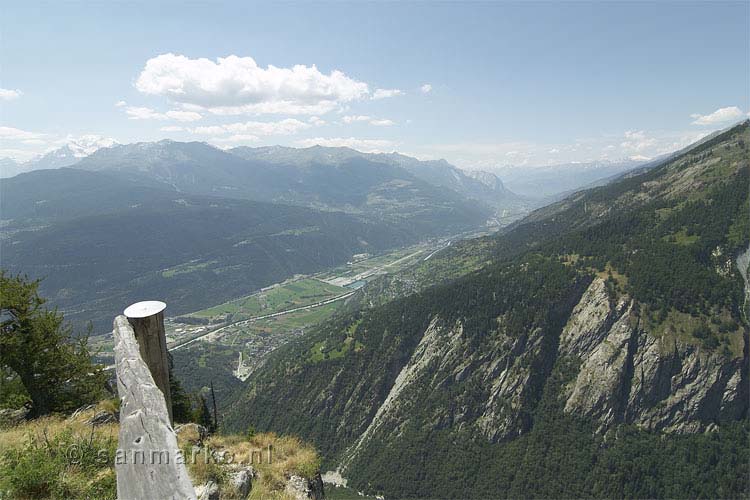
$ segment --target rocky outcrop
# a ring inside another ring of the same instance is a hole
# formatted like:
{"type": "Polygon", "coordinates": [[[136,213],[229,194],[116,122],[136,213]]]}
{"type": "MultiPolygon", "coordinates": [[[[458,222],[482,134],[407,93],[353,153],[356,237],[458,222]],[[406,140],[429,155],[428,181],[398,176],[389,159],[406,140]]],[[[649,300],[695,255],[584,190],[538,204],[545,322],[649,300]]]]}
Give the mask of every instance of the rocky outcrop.
{"type": "Polygon", "coordinates": [[[230,486],[236,491],[240,498],[246,498],[249,494],[252,488],[252,481],[255,475],[255,471],[251,466],[246,468],[243,468],[234,472],[230,473],[228,477],[230,486]]]}
{"type": "Polygon", "coordinates": [[[285,490],[285,493],[296,500],[320,500],[325,499],[323,487],[323,482],[319,473],[313,479],[307,479],[293,474],[288,480],[285,490]]]}
{"type": "Polygon", "coordinates": [[[682,340],[675,336],[658,336],[642,325],[636,303],[626,296],[612,305],[603,279],[596,279],[590,286],[575,309],[562,333],[559,350],[561,355],[577,357],[581,362],[579,373],[563,394],[566,412],[593,417],[603,430],[616,423],[631,423],[647,429],[671,432],[701,432],[721,422],[740,418],[747,411],[748,399],[747,388],[743,389],[742,358],[727,359],[723,354],[703,349],[698,345],[682,340]]]}
{"type": "Polygon", "coordinates": [[[511,439],[529,430],[532,424],[532,412],[554,359],[554,348],[545,332],[537,328],[516,336],[509,334],[505,318],[501,316],[496,321],[496,329],[488,333],[483,346],[479,349],[465,333],[462,323],[447,324],[438,317],[433,318],[407,363],[403,366],[385,399],[378,409],[366,430],[346,453],[341,463],[341,472],[359,455],[366,456],[373,451],[367,448],[374,441],[381,439],[389,440],[395,438],[420,414],[433,429],[465,429],[492,442],[511,439]],[[456,395],[447,407],[436,406],[432,402],[447,390],[456,395]],[[426,413],[425,408],[432,408],[431,413],[426,413]]]}

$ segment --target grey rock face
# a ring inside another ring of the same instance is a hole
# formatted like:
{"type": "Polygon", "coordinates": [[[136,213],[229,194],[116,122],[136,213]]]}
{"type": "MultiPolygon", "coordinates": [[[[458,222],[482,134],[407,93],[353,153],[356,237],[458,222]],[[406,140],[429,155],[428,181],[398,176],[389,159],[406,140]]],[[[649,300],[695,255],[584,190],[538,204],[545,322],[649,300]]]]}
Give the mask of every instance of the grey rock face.
{"type": "Polygon", "coordinates": [[[634,302],[625,296],[614,307],[609,302],[603,280],[598,279],[593,282],[576,307],[561,336],[560,354],[577,356],[581,362],[579,373],[565,393],[565,411],[596,418],[604,429],[615,423],[631,423],[647,429],[671,432],[701,432],[720,422],[739,418],[747,411],[748,401],[747,389],[743,390],[742,359],[726,359],[723,355],[674,338],[659,337],[642,326],[634,302]]]}
{"type": "Polygon", "coordinates": [[[289,478],[284,492],[296,500],[306,500],[310,499],[317,500],[321,500],[325,498],[321,476],[318,473],[313,479],[309,480],[299,476],[293,475],[289,478]]]}
{"type": "Polygon", "coordinates": [[[533,424],[533,413],[555,363],[569,359],[578,370],[558,394],[567,413],[588,417],[596,421],[601,433],[618,424],[633,424],[648,430],[679,433],[700,432],[712,429],[723,422],[740,419],[747,413],[749,393],[743,371],[746,361],[742,356],[731,358],[720,352],[703,348],[700,343],[670,331],[654,332],[641,314],[641,305],[628,296],[615,296],[602,278],[595,278],[583,293],[560,331],[533,329],[511,335],[503,316],[497,318],[496,327],[488,331],[478,346],[465,335],[461,321],[449,324],[436,317],[429,324],[408,361],[403,365],[388,393],[365,430],[343,455],[339,464],[343,472],[364,457],[377,452],[373,447],[380,443],[396,443],[409,426],[426,426],[432,429],[454,429],[495,442],[512,439],[528,431],[533,424]],[[447,389],[453,396],[441,406],[433,404],[447,389]]]}

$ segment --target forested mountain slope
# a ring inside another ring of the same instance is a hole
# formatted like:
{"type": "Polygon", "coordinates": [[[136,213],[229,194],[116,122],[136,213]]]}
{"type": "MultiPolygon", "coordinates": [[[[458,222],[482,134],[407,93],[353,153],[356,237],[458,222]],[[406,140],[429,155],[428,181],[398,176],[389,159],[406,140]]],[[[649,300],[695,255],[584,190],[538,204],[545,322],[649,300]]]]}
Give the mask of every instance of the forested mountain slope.
{"type": "Polygon", "coordinates": [[[431,288],[414,287],[415,293],[339,316],[310,335],[277,351],[247,382],[226,423],[231,429],[246,426],[297,433],[314,440],[332,467],[338,467],[357,487],[397,497],[497,497],[540,496],[733,497],[747,495],[748,440],[748,285],[746,279],[750,242],[748,122],[744,123],[652,169],[576,195],[532,215],[495,239],[478,241],[492,262],[471,274],[431,288]]]}
{"type": "Polygon", "coordinates": [[[0,196],[4,225],[0,242],[3,267],[12,273],[19,272],[34,278],[44,278],[40,287],[53,304],[64,311],[68,320],[84,323],[93,320],[96,333],[109,331],[112,316],[120,312],[123,306],[146,297],[157,297],[169,304],[171,314],[179,314],[228,300],[300,273],[310,273],[346,262],[353,254],[379,251],[413,242],[418,236],[407,228],[383,222],[363,220],[348,214],[317,211],[302,207],[179,193],[125,179],[115,173],[60,169],[35,171],[2,181],[0,196]]]}

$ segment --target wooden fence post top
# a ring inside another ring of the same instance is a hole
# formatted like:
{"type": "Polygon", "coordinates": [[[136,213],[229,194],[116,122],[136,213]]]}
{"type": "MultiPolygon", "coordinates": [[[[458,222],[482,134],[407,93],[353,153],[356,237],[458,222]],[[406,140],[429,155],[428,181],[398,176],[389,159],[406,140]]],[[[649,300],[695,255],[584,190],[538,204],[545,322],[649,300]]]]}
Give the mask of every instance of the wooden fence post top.
{"type": "Polygon", "coordinates": [[[163,311],[166,307],[166,303],[159,301],[141,301],[128,306],[123,313],[126,317],[135,319],[138,318],[143,318],[151,316],[163,311]]]}

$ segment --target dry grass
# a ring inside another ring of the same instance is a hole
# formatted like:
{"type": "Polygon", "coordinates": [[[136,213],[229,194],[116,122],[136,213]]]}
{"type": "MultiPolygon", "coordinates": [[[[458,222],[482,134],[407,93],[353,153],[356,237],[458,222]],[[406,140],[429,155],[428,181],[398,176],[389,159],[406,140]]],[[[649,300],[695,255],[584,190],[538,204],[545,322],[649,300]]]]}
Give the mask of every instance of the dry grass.
{"type": "MultiPolygon", "coordinates": [[[[112,411],[115,407],[111,401],[105,401],[72,417],[50,416],[37,419],[0,431],[0,469],[18,476],[15,481],[17,496],[54,498],[91,497],[101,498],[114,497],[115,472],[111,462],[101,463],[87,462],[82,465],[62,463],[60,455],[71,443],[87,446],[92,450],[105,447],[113,452],[117,445],[119,426],[115,423],[93,426],[87,422],[99,411],[112,411]],[[31,453],[34,457],[32,462],[26,457],[31,453]]],[[[319,470],[320,459],[314,448],[294,436],[280,436],[273,433],[262,433],[249,438],[237,435],[215,435],[207,438],[200,449],[194,446],[199,436],[189,428],[178,435],[178,441],[185,455],[189,474],[194,485],[202,485],[210,480],[218,483],[223,498],[241,498],[229,483],[229,473],[242,467],[251,465],[256,472],[249,499],[290,499],[285,490],[290,475],[313,478],[319,470]]]]}
{"type": "Polygon", "coordinates": [[[8,450],[21,448],[33,439],[37,439],[51,441],[58,437],[64,432],[70,432],[76,438],[87,439],[106,440],[111,439],[116,442],[120,426],[116,423],[106,424],[94,427],[86,422],[99,411],[111,411],[112,405],[109,401],[103,401],[94,407],[81,412],[74,417],[65,418],[57,415],[42,417],[28,421],[16,426],[0,430],[0,457],[8,450]]]}
{"type": "MultiPolygon", "coordinates": [[[[207,462],[203,452],[199,453],[196,461],[188,460],[189,473],[195,485],[202,484],[209,480],[215,481],[220,487],[224,498],[237,498],[236,492],[231,491],[227,483],[228,473],[234,469],[251,465],[258,475],[253,481],[250,499],[286,499],[290,497],[284,492],[289,476],[294,475],[312,479],[319,470],[321,460],[314,448],[294,436],[280,436],[274,433],[262,433],[249,438],[237,435],[215,435],[207,439],[204,444],[204,448],[215,453],[213,457],[219,457],[216,461],[210,456],[207,462]],[[221,457],[231,463],[227,465],[220,465],[221,457]]],[[[191,447],[188,440],[180,436],[181,446],[191,447]]],[[[191,452],[186,448],[186,455],[191,452]]]]}
{"type": "Polygon", "coordinates": [[[118,435],[118,424],[92,425],[86,422],[104,408],[110,409],[111,403],[105,402],[71,417],[49,416],[22,423],[16,426],[0,431],[0,489],[10,498],[115,498],[115,473],[110,456],[114,456],[118,435]],[[73,447],[76,451],[74,456],[68,453],[73,447]]]}

